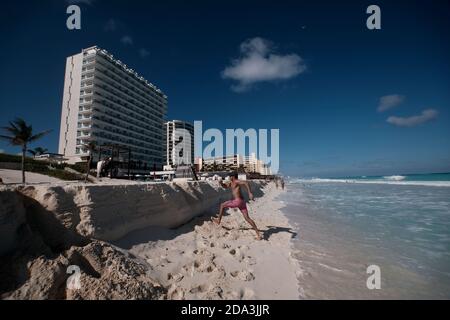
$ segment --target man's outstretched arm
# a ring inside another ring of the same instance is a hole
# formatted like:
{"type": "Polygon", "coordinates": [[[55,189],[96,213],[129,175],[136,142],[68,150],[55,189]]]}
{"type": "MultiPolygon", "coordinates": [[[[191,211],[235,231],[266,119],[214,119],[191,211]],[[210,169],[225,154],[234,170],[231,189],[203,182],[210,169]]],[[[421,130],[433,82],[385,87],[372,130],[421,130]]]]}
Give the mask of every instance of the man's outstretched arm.
{"type": "Polygon", "coordinates": [[[252,193],[249,185],[248,182],[244,181],[240,181],[239,183],[241,186],[245,186],[247,190],[250,200],[253,200],[254,197],[252,193]]]}

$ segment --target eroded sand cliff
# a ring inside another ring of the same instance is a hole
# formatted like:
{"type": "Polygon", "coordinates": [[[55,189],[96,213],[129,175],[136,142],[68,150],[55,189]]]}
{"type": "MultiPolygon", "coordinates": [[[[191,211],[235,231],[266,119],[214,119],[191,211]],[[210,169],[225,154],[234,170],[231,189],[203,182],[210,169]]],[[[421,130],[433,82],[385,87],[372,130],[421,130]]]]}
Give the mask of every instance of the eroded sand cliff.
{"type": "MultiPolygon", "coordinates": [[[[198,182],[180,183],[109,185],[77,184],[39,185],[0,190],[0,293],[2,298],[11,299],[159,299],[167,297],[167,289],[152,277],[152,266],[146,261],[112,245],[107,242],[117,240],[133,231],[153,226],[172,228],[182,225],[198,215],[216,210],[219,202],[229,198],[229,194],[216,183],[198,182]],[[71,264],[81,267],[81,281],[84,285],[78,290],[67,290],[66,282],[69,276],[67,269],[71,264]]],[[[265,182],[252,182],[252,188],[255,196],[261,196],[265,182]]]]}

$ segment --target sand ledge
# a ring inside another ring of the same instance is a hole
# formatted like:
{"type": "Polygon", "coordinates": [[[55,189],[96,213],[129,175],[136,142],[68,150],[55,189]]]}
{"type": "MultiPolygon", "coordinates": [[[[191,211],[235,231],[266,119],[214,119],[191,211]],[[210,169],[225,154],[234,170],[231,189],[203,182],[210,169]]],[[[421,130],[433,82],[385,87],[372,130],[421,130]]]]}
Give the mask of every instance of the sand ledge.
{"type": "Polygon", "coordinates": [[[185,185],[146,185],[108,186],[82,185],[32,186],[15,191],[7,190],[0,192],[0,205],[4,214],[1,227],[2,235],[9,241],[2,242],[0,275],[2,279],[1,298],[18,299],[242,299],[298,299],[297,272],[296,262],[290,256],[290,239],[294,235],[286,219],[279,210],[281,204],[273,199],[279,192],[273,185],[262,182],[252,182],[252,189],[257,196],[263,196],[250,205],[250,213],[264,234],[267,241],[254,241],[254,234],[238,212],[225,216],[221,228],[209,222],[209,214],[216,212],[218,203],[229,198],[230,194],[215,183],[189,183],[185,185]],[[75,292],[66,289],[64,284],[68,277],[65,271],[70,264],[81,265],[81,281],[83,289],[75,292]],[[176,229],[168,229],[182,224],[201,214],[205,214],[176,229]],[[114,246],[104,241],[113,241],[114,246]]]}
{"type": "Polygon", "coordinates": [[[299,267],[296,259],[291,257],[292,246],[291,239],[296,236],[287,219],[280,211],[283,205],[274,199],[283,191],[275,189],[274,184],[269,184],[264,189],[265,196],[249,204],[250,214],[264,235],[264,240],[256,241],[254,233],[238,211],[231,209],[224,217],[221,226],[217,226],[210,221],[210,216],[202,216],[175,230],[169,230],[161,228],[149,228],[134,232],[114,243],[148,262],[153,268],[152,276],[168,289],[167,295],[168,299],[298,299],[300,295],[297,277],[299,267]],[[149,234],[159,235],[154,237],[149,234]]]}

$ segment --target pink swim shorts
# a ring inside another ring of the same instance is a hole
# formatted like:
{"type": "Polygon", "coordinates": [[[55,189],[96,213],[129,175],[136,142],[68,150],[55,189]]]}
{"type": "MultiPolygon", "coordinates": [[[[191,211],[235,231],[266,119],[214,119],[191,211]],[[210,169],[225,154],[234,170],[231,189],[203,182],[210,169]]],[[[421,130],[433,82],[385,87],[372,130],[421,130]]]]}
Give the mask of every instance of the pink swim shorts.
{"type": "Polygon", "coordinates": [[[235,199],[231,200],[224,202],[223,206],[225,207],[223,208],[238,208],[242,211],[247,211],[247,207],[245,201],[242,199],[235,199]]]}

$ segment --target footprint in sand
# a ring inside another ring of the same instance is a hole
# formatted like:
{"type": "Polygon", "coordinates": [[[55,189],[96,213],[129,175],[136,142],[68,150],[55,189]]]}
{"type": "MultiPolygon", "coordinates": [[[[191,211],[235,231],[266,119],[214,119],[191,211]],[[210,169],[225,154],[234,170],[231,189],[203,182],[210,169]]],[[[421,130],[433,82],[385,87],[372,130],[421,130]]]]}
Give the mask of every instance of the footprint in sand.
{"type": "Polygon", "coordinates": [[[240,262],[242,262],[244,260],[245,256],[241,251],[240,249],[231,249],[229,252],[229,254],[233,256],[240,262]]]}
{"type": "Polygon", "coordinates": [[[256,259],[250,256],[246,256],[243,260],[247,265],[251,266],[256,264],[256,259]]]}
{"type": "Polygon", "coordinates": [[[185,290],[178,286],[174,284],[168,289],[167,298],[173,300],[183,300],[185,296],[185,290]]]}
{"type": "Polygon", "coordinates": [[[248,288],[245,288],[240,291],[240,295],[242,300],[246,300],[253,299],[255,295],[254,291],[253,290],[248,288]]]}
{"type": "Polygon", "coordinates": [[[212,259],[205,259],[203,260],[195,260],[193,265],[196,271],[203,273],[204,272],[210,273],[210,272],[214,271],[216,266],[212,259]]]}
{"type": "Polygon", "coordinates": [[[232,233],[228,236],[228,239],[232,240],[230,241],[235,241],[239,239],[240,235],[238,233],[234,232],[232,233]]]}
{"type": "Polygon", "coordinates": [[[209,290],[208,291],[207,295],[207,299],[222,299],[223,293],[222,287],[216,286],[211,285],[209,290]]]}
{"type": "Polygon", "coordinates": [[[223,294],[223,299],[226,300],[236,300],[240,299],[240,295],[239,292],[233,291],[228,291],[223,294]]]}
{"type": "Polygon", "coordinates": [[[182,271],[186,274],[191,276],[189,277],[193,277],[195,270],[195,268],[193,264],[190,263],[185,265],[182,267],[182,271]]]}
{"type": "Polygon", "coordinates": [[[221,279],[225,279],[226,275],[226,272],[223,266],[220,266],[218,267],[213,271],[217,274],[215,275],[219,280],[221,279]]]}
{"type": "Polygon", "coordinates": [[[238,247],[241,251],[245,253],[246,252],[250,249],[249,246],[245,245],[240,246],[238,247]]]}
{"type": "Polygon", "coordinates": [[[206,291],[206,286],[204,285],[198,285],[200,286],[196,286],[192,288],[191,288],[189,292],[193,294],[196,294],[201,293],[206,291]]]}
{"type": "Polygon", "coordinates": [[[160,260],[160,264],[162,265],[166,265],[172,263],[171,261],[166,258],[168,257],[162,257],[160,260]]]}
{"type": "Polygon", "coordinates": [[[252,281],[256,278],[255,277],[252,272],[245,270],[243,271],[234,271],[230,273],[232,277],[237,278],[243,281],[252,281]]]}
{"type": "Polygon", "coordinates": [[[197,243],[196,243],[198,248],[205,248],[209,247],[209,242],[205,240],[199,240],[201,241],[197,241],[197,243]]]}
{"type": "Polygon", "coordinates": [[[174,274],[168,273],[167,278],[167,280],[172,280],[176,282],[182,281],[181,280],[185,277],[180,273],[178,273],[174,274]]]}
{"type": "Polygon", "coordinates": [[[254,291],[252,289],[248,288],[243,288],[238,291],[239,292],[234,291],[230,292],[227,292],[226,295],[225,299],[232,299],[247,300],[254,299],[255,295],[254,291]]]}

